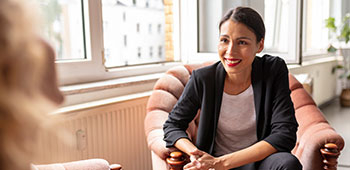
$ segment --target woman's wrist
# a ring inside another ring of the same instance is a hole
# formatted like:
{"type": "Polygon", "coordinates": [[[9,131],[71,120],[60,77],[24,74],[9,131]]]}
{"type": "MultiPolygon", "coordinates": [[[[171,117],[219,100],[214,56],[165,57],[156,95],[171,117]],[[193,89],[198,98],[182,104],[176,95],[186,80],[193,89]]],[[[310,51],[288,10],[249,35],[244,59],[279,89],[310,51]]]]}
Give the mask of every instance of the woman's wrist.
{"type": "Polygon", "coordinates": [[[229,169],[228,166],[226,159],[226,157],[224,156],[219,156],[221,157],[216,157],[214,163],[214,167],[219,167],[216,169],[229,169]]]}

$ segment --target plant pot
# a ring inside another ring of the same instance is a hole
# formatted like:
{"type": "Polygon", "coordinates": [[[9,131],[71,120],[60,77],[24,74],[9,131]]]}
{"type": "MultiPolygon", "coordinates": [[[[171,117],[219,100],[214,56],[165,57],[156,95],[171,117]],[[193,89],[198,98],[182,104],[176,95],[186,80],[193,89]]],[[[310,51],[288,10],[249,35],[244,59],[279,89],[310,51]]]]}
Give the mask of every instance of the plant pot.
{"type": "Polygon", "coordinates": [[[346,89],[343,89],[340,96],[340,102],[341,106],[346,107],[350,107],[350,88],[346,89]]]}

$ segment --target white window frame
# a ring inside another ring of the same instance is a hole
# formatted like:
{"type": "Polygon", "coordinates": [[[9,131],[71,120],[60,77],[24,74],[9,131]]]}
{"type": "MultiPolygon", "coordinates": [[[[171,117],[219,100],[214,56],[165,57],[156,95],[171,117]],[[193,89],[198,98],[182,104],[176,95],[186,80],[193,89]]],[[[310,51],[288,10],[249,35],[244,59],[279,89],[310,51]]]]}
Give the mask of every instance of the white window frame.
{"type": "MultiPolygon", "coordinates": [[[[336,25],[339,26],[340,21],[344,14],[345,15],[350,8],[348,7],[349,1],[347,0],[330,0],[330,16],[335,17],[336,19],[336,25]]],[[[334,56],[334,54],[332,53],[328,53],[327,49],[316,50],[312,51],[308,51],[304,50],[305,48],[305,46],[303,46],[303,55],[302,57],[303,61],[308,61],[316,59],[318,59],[326,57],[334,56]]],[[[350,48],[350,44],[345,45],[345,43],[344,42],[340,42],[336,41],[334,42],[329,42],[329,44],[331,44],[337,48],[341,46],[343,48],[350,48]]],[[[305,42],[305,36],[303,36],[303,42],[305,42]]],[[[303,31],[304,33],[306,28],[304,26],[303,31]]],[[[303,22],[307,21],[304,18],[303,22]]],[[[305,4],[306,2],[306,0],[302,0],[304,1],[305,4]]],[[[306,11],[305,10],[304,8],[304,14],[306,11]]],[[[305,25],[304,22],[303,25],[305,25]]]]}
{"type": "Polygon", "coordinates": [[[296,0],[294,1],[289,1],[292,2],[296,7],[295,11],[289,11],[289,21],[294,21],[297,23],[293,26],[295,27],[290,27],[290,34],[288,34],[289,40],[290,40],[289,45],[288,52],[285,53],[277,52],[270,51],[265,48],[261,55],[267,54],[275,56],[279,56],[285,59],[286,63],[291,64],[300,64],[301,62],[301,48],[300,44],[301,40],[301,10],[302,12],[301,0],[296,0]]]}
{"type": "Polygon", "coordinates": [[[198,4],[197,0],[182,0],[180,6],[180,13],[181,23],[180,27],[181,33],[181,38],[180,42],[181,48],[181,57],[183,62],[188,63],[200,63],[204,61],[217,60],[218,60],[218,55],[215,53],[203,53],[199,52],[198,31],[198,17],[198,7],[197,9],[198,4]]]}
{"type": "MultiPolygon", "coordinates": [[[[133,66],[128,66],[109,69],[104,66],[103,24],[102,21],[102,4],[101,0],[90,0],[86,1],[84,0],[84,19],[85,37],[86,59],[78,60],[56,61],[56,66],[58,71],[59,83],[62,86],[107,80],[112,79],[151,74],[163,72],[171,67],[180,63],[178,62],[168,62],[152,64],[148,64],[133,66]]],[[[179,9],[179,1],[174,1],[173,3],[174,11],[173,9],[174,22],[174,48],[175,54],[174,60],[179,61],[180,59],[178,51],[180,51],[179,38],[175,38],[179,35],[179,28],[175,27],[175,26],[179,26],[179,9]]]]}
{"type": "MultiPolygon", "coordinates": [[[[311,50],[307,50],[306,47],[306,36],[302,36],[302,48],[301,46],[302,54],[302,59],[303,61],[307,61],[315,59],[318,59],[322,57],[329,57],[330,55],[327,50],[328,49],[311,50]]],[[[303,0],[303,18],[302,23],[303,21],[302,27],[303,33],[305,33],[307,32],[306,28],[307,24],[306,25],[307,18],[306,20],[307,14],[306,16],[307,4],[307,0],[303,0]]],[[[331,9],[332,7],[330,6],[330,11],[330,15],[332,15],[331,9]]],[[[330,1],[330,5],[333,4],[330,1]]],[[[335,3],[336,1],[332,2],[335,3]]]]}

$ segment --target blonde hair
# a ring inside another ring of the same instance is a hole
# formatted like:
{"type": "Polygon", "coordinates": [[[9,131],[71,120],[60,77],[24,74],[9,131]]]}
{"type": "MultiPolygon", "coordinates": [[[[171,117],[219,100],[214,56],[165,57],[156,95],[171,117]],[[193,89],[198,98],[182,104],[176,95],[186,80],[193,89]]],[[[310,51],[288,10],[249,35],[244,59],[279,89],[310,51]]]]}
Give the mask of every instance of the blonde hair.
{"type": "Polygon", "coordinates": [[[17,169],[15,170],[29,169],[32,155],[33,157],[32,145],[35,140],[35,133],[40,123],[44,121],[45,115],[55,107],[55,103],[61,103],[62,97],[58,90],[55,78],[53,52],[38,35],[36,16],[33,12],[36,7],[25,0],[0,0],[0,150],[0,169],[17,169]],[[44,79],[49,78],[49,81],[44,79]]]}

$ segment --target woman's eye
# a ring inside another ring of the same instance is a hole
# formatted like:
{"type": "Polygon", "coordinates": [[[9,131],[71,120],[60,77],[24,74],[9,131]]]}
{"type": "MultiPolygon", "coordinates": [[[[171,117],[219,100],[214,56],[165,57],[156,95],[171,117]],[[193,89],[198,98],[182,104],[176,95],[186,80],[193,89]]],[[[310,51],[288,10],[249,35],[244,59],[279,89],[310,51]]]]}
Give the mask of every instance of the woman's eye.
{"type": "Polygon", "coordinates": [[[224,38],[219,40],[221,41],[219,42],[226,43],[228,42],[228,40],[224,38]]]}
{"type": "Polygon", "coordinates": [[[245,45],[248,44],[244,41],[239,41],[238,44],[241,45],[245,45]]]}

